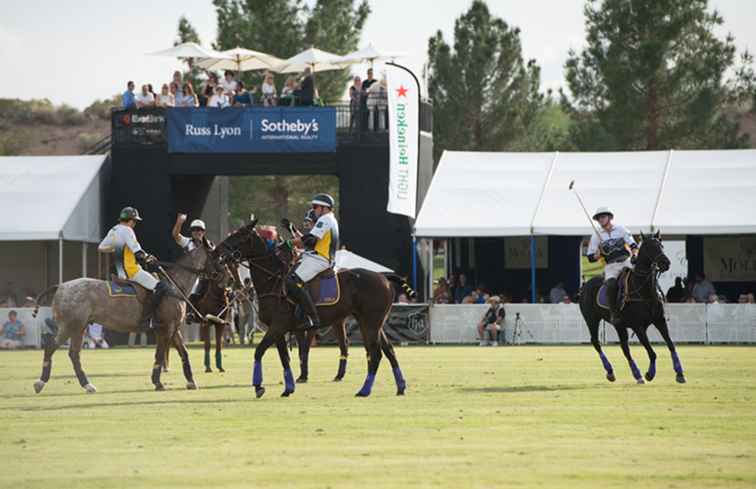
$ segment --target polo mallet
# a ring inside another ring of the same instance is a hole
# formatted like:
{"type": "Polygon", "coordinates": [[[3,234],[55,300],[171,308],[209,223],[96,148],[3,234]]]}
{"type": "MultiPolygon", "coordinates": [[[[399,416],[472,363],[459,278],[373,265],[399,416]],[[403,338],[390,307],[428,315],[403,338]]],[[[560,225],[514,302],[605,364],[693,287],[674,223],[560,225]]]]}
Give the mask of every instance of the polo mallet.
{"type": "Polygon", "coordinates": [[[205,321],[212,322],[218,324],[227,324],[222,319],[216,316],[209,314],[204,315],[198,311],[198,310],[191,302],[184,292],[173,280],[170,276],[161,265],[157,264],[156,265],[160,273],[168,279],[168,280],[179,293],[182,297],[189,305],[197,316],[199,318],[204,318],[205,321]]]}
{"type": "Polygon", "coordinates": [[[578,191],[574,188],[575,180],[572,180],[569,185],[569,190],[572,190],[576,196],[582,209],[583,209],[585,214],[598,238],[600,243],[603,241],[599,232],[592,218],[587,210],[581,197],[578,191]]]}

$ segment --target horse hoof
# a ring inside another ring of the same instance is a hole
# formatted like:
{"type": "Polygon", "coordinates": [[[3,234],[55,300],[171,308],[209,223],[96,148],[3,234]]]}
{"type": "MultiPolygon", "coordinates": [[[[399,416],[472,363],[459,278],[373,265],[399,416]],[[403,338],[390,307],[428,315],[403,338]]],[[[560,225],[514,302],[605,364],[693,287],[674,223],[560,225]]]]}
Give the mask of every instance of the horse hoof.
{"type": "Polygon", "coordinates": [[[291,390],[287,390],[289,389],[282,391],[281,397],[288,397],[295,391],[291,390]]]}
{"type": "Polygon", "coordinates": [[[223,368],[219,367],[218,366],[218,371],[222,373],[225,373],[225,370],[223,368]]]}
{"type": "Polygon", "coordinates": [[[89,383],[85,385],[84,388],[88,394],[92,394],[97,392],[97,390],[95,386],[93,384],[89,383]]]}
{"type": "Polygon", "coordinates": [[[606,379],[611,382],[615,382],[616,378],[614,373],[612,372],[610,372],[606,374],[606,379]]]}
{"type": "Polygon", "coordinates": [[[336,376],[333,380],[333,382],[341,382],[343,378],[343,377],[336,376]]]}
{"type": "Polygon", "coordinates": [[[368,397],[370,396],[370,392],[365,392],[361,390],[355,394],[355,397],[368,397]]]}
{"type": "Polygon", "coordinates": [[[687,382],[686,381],[684,374],[677,374],[676,379],[677,383],[683,384],[687,382]]]}
{"type": "Polygon", "coordinates": [[[206,367],[205,369],[205,373],[211,373],[213,372],[211,368],[210,367],[206,367]]]}
{"type": "Polygon", "coordinates": [[[164,385],[161,383],[157,384],[155,384],[155,391],[164,391],[165,389],[164,385]]]}
{"type": "Polygon", "coordinates": [[[260,386],[255,386],[255,394],[258,399],[262,397],[265,393],[265,388],[260,386]]]}
{"type": "Polygon", "coordinates": [[[396,395],[399,396],[403,396],[405,393],[406,387],[400,387],[402,388],[398,388],[397,391],[396,395]]]}
{"type": "Polygon", "coordinates": [[[41,380],[38,380],[38,381],[34,383],[34,387],[35,393],[39,394],[42,391],[46,384],[46,382],[41,380]]]}
{"type": "Polygon", "coordinates": [[[649,372],[648,371],[645,375],[645,379],[650,382],[655,378],[655,374],[653,374],[649,372]]]}
{"type": "Polygon", "coordinates": [[[637,384],[645,384],[644,380],[642,379],[644,378],[639,378],[637,379],[636,380],[637,384]]]}
{"type": "Polygon", "coordinates": [[[197,390],[198,388],[198,386],[196,382],[188,382],[186,386],[186,389],[189,390],[197,390]]]}
{"type": "Polygon", "coordinates": [[[308,379],[309,378],[300,376],[296,379],[296,383],[300,384],[304,384],[308,382],[308,379]]]}
{"type": "Polygon", "coordinates": [[[168,373],[169,371],[169,369],[165,367],[163,367],[162,372],[164,373],[168,373]]]}

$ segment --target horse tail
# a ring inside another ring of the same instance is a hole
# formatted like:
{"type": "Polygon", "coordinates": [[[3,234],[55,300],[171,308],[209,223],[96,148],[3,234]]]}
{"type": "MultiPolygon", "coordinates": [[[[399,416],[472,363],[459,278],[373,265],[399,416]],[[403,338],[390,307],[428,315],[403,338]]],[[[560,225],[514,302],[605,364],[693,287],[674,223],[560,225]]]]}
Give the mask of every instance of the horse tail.
{"type": "Polygon", "coordinates": [[[32,317],[36,319],[40,306],[48,304],[42,304],[42,301],[55,293],[58,288],[58,284],[50,287],[37,296],[35,303],[35,307],[32,313],[32,317]]]}
{"type": "Polygon", "coordinates": [[[408,298],[415,298],[417,295],[416,291],[400,276],[396,274],[392,273],[384,273],[384,275],[388,281],[394,284],[398,289],[402,289],[404,291],[408,298]]]}

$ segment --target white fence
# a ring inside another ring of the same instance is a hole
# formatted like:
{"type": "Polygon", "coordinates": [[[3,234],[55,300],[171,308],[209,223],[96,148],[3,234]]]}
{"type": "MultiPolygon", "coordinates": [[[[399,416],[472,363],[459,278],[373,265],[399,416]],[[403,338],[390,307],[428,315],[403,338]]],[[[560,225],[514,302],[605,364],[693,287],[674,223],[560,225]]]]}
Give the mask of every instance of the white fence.
{"type": "MultiPolygon", "coordinates": [[[[665,309],[672,339],[676,342],[705,343],[756,343],[756,304],[667,304],[665,309]]],[[[576,304],[505,304],[506,315],[504,337],[507,343],[570,344],[588,343],[590,339],[587,327],[576,304]]],[[[430,308],[431,343],[474,343],[478,341],[476,327],[489,307],[485,305],[435,305],[430,308]]],[[[619,340],[613,327],[602,323],[599,333],[602,343],[615,343],[619,340]]],[[[663,342],[656,328],[650,327],[649,336],[653,342],[663,342]]]]}

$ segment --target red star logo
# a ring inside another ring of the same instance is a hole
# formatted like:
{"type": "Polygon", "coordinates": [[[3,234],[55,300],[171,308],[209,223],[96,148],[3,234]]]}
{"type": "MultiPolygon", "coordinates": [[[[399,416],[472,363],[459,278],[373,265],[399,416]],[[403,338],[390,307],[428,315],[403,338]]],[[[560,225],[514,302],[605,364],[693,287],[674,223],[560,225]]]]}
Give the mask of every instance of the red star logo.
{"type": "Polygon", "coordinates": [[[402,85],[399,85],[401,86],[397,89],[396,89],[398,98],[399,97],[406,97],[406,95],[408,91],[409,90],[402,85]]]}

